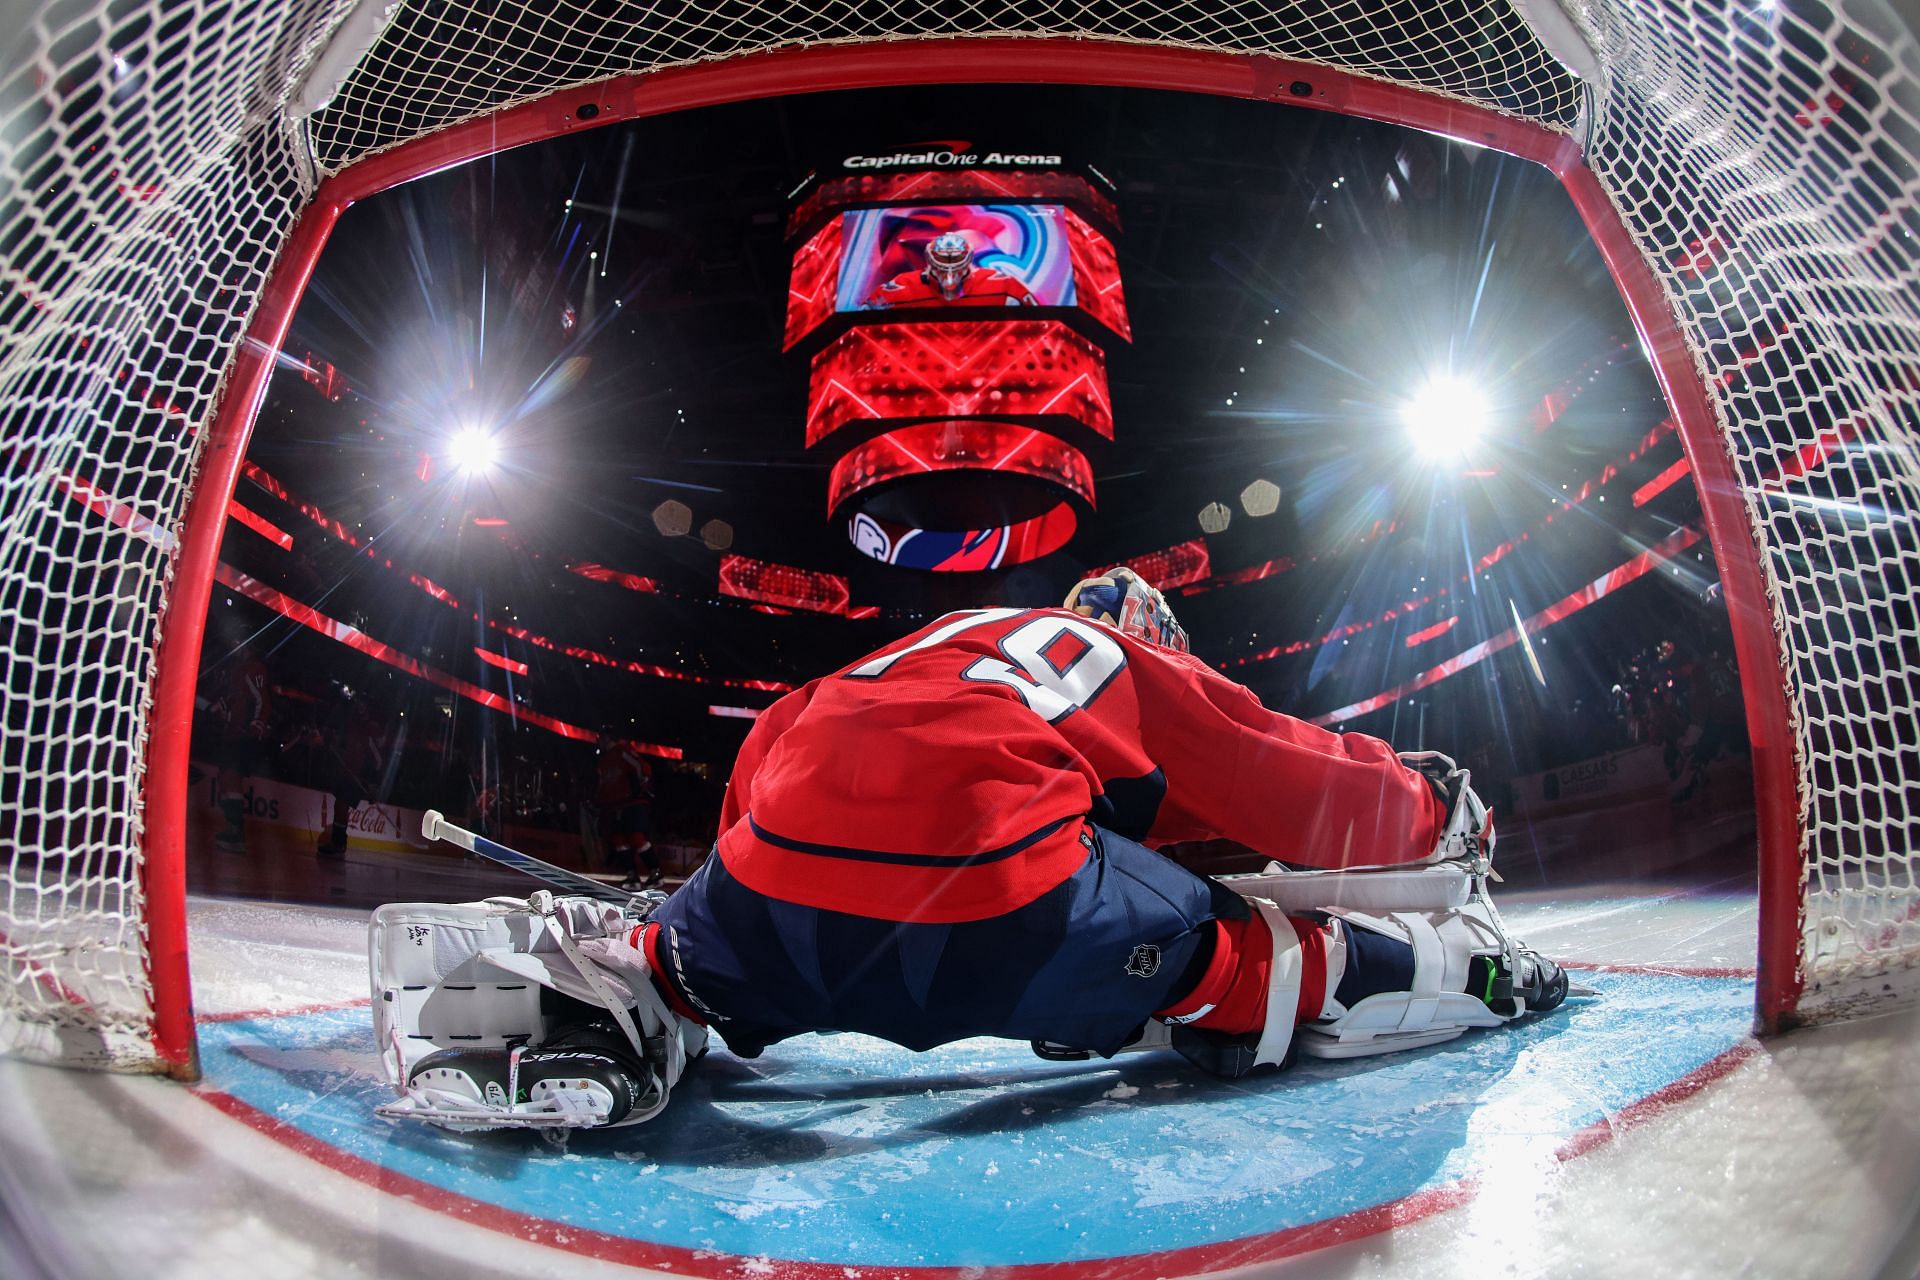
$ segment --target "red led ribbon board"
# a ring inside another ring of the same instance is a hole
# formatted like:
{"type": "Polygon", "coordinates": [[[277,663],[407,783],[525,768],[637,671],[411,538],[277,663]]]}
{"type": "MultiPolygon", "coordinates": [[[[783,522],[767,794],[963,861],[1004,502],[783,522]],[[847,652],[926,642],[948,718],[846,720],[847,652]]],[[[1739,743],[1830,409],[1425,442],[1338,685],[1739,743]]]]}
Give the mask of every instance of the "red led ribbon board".
{"type": "Polygon", "coordinates": [[[765,604],[827,613],[846,614],[850,599],[849,583],[844,577],[729,554],[722,557],[719,568],[719,590],[724,594],[765,604]]]}
{"type": "Polygon", "coordinates": [[[911,476],[970,470],[1037,477],[1074,494],[1090,507],[1094,505],[1092,469],[1083,452],[1054,436],[1031,427],[985,419],[968,419],[926,423],[895,429],[851,449],[834,465],[829,478],[828,509],[830,513],[860,493],[875,486],[911,476]]]}
{"type": "Polygon", "coordinates": [[[1067,242],[1076,286],[1078,307],[1124,340],[1131,341],[1131,333],[1116,255],[1112,242],[1091,227],[1070,209],[1062,210],[1067,226],[1067,242]]]}
{"type": "Polygon", "coordinates": [[[827,180],[801,201],[789,221],[789,235],[801,234],[821,217],[858,205],[960,201],[1025,201],[1070,203],[1084,208],[1096,219],[1109,227],[1118,227],[1118,216],[1112,200],[1079,175],[1060,171],[956,169],[863,173],[827,180]]]}
{"type": "MultiPolygon", "coordinates": [[[[1132,569],[1157,590],[1166,591],[1206,579],[1212,573],[1208,546],[1204,539],[1196,539],[1170,547],[1134,556],[1120,563],[1132,569]]],[[[1113,565],[1099,571],[1105,573],[1122,565],[1113,565]]]]}
{"type": "Polygon", "coordinates": [[[789,292],[783,349],[789,349],[835,313],[842,245],[842,221],[835,217],[795,252],[789,292]]]}
{"type": "Polygon", "coordinates": [[[1096,346],[1058,320],[998,320],[901,322],[864,325],[844,334],[814,357],[805,440],[810,447],[852,422],[988,416],[1005,417],[1067,416],[1111,440],[1113,431],[1104,357],[1096,346]]]}

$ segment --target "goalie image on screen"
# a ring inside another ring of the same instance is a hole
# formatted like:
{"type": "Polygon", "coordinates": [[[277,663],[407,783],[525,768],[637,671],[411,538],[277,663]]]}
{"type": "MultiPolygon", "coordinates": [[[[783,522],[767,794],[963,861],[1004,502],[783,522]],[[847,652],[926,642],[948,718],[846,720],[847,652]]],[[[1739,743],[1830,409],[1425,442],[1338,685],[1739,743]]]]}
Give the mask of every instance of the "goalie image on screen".
{"type": "Polygon", "coordinates": [[[854,211],[845,215],[844,251],[838,284],[837,310],[844,311],[954,305],[991,306],[1074,306],[1077,295],[1063,212],[1057,205],[943,205],[854,211]]]}
{"type": "Polygon", "coordinates": [[[1030,1041],[1041,1057],[1073,1059],[1166,1048],[1220,1078],[1284,1069],[1300,1055],[1343,1059],[1423,1046],[1552,1011],[1570,994],[1565,971],[1509,936],[1488,894],[1494,829],[1466,771],[1433,751],[1401,755],[1376,737],[1334,733],[1265,709],[1252,694],[1194,658],[1163,596],[1129,569],[1117,568],[1076,584],[1062,609],[992,608],[955,613],[787,696],[757,719],[731,775],[715,851],[673,895],[613,904],[541,893],[526,901],[382,908],[373,932],[377,1032],[401,1100],[380,1110],[455,1128],[632,1124],[655,1115],[713,1032],[740,1058],[805,1032],[859,1032],[920,1051],[979,1035],[1030,1041]],[[1222,837],[1311,869],[1212,879],[1183,868],[1152,845],[1222,837]],[[528,991],[528,979],[570,998],[558,1003],[528,991]]]}

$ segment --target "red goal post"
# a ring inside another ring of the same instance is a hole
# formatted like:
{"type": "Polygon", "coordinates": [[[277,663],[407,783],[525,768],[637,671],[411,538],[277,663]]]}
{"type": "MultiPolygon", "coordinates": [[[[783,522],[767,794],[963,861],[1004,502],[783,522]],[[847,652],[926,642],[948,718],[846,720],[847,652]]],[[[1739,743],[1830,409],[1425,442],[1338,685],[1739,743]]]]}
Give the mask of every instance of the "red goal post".
{"type": "Polygon", "coordinates": [[[1071,83],[1226,95],[1371,118],[1445,134],[1545,165],[1562,180],[1613,272],[1670,404],[1698,487],[1731,615],[1753,743],[1762,877],[1758,1023],[1767,1030],[1912,993],[1920,946],[1914,844],[1920,836],[1920,662],[1916,649],[1920,306],[1915,297],[1916,49],[1863,0],[1815,25],[1783,13],[1789,58],[1706,2],[1588,8],[1577,38],[1593,56],[1587,85],[1567,74],[1506,5],[1326,4],[1275,14],[1267,6],[985,13],[972,7],[794,32],[752,7],[725,9],[733,26],[627,27],[568,5],[205,4],[183,11],[131,1],[47,6],[33,29],[35,63],[0,94],[0,241],[7,246],[0,390],[10,420],[0,517],[27,538],[0,546],[0,591],[15,618],[0,739],[0,811],[27,815],[0,863],[0,1047],[42,1059],[195,1074],[184,891],[187,754],[203,628],[226,506],[286,327],[336,220],[349,205],[398,183],[510,147],[647,115],[792,93],[930,83],[1071,83]],[[177,86],[161,73],[191,54],[199,83],[177,86]]]}

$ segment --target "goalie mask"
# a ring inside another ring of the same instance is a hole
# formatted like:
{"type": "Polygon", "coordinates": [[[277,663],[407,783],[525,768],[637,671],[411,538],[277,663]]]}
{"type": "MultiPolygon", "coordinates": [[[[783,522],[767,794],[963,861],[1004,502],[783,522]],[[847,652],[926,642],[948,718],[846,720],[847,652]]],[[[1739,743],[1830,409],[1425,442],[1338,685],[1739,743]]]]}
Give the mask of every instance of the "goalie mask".
{"type": "Polygon", "coordinates": [[[943,297],[950,300],[960,297],[972,268],[973,251],[963,234],[956,232],[946,232],[938,235],[929,242],[926,249],[927,265],[926,272],[929,282],[938,287],[943,297]]]}
{"type": "Polygon", "coordinates": [[[1189,652],[1189,640],[1161,593],[1130,568],[1118,566],[1099,576],[1083,579],[1070,590],[1063,607],[1078,614],[1115,627],[1124,633],[1182,653],[1189,652]]]}

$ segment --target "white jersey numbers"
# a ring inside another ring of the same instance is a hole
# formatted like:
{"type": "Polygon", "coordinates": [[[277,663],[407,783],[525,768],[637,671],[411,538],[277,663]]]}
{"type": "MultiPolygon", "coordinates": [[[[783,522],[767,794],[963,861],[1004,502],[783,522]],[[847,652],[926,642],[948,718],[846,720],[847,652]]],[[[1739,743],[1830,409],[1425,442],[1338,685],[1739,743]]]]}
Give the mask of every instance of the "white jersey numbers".
{"type": "MultiPolygon", "coordinates": [[[[1058,614],[1042,614],[1010,631],[997,645],[1004,658],[978,657],[960,673],[963,680],[997,683],[1012,689],[1030,709],[1051,723],[1090,703],[1127,664],[1124,649],[1101,626],[1080,618],[1058,614]]],[[[1011,619],[1029,611],[1007,607],[965,613],[939,626],[913,645],[873,658],[846,672],[847,677],[871,679],[882,676],[895,662],[913,652],[935,646],[967,630],[1011,619]]]]}
{"type": "Polygon", "coordinates": [[[980,657],[961,673],[963,679],[1001,683],[1014,690],[1031,709],[1051,723],[1090,703],[1127,663],[1122,647],[1097,624],[1075,618],[1048,614],[1016,628],[1001,640],[999,648],[1013,663],[993,658],[980,657]]]}

